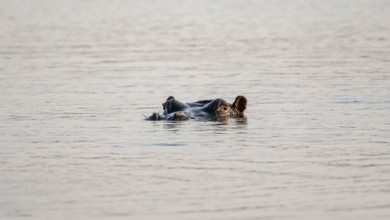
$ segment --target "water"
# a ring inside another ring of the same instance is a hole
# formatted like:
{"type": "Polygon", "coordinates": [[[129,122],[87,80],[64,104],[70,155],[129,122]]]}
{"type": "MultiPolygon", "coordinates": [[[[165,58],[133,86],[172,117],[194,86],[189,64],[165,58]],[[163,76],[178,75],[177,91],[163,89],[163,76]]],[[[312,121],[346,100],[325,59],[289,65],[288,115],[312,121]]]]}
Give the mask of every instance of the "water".
{"type": "Polygon", "coordinates": [[[0,1],[0,219],[356,219],[390,219],[390,2],[385,0],[359,1],[270,1],[210,1],[206,0],[126,1],[83,1],[77,0],[55,1],[0,1]],[[248,98],[246,120],[231,120],[227,123],[190,121],[174,123],[144,121],[142,115],[162,111],[161,103],[171,95],[184,102],[221,97],[231,102],[239,94],[248,98]]]}

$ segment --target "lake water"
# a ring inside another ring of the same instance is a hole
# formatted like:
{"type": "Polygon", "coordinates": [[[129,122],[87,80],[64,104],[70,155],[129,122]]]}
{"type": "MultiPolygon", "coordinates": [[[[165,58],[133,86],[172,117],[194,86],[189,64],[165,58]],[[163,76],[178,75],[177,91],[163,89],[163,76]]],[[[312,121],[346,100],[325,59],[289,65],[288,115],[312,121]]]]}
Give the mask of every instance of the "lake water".
{"type": "Polygon", "coordinates": [[[0,219],[245,219],[362,219],[390,219],[390,2],[385,0],[356,1],[338,0],[312,0],[276,1],[233,0],[95,1],[68,0],[50,1],[0,0],[0,219]],[[184,102],[220,97],[232,102],[237,95],[245,95],[248,100],[245,120],[230,120],[225,123],[197,121],[171,122],[142,120],[144,115],[162,111],[161,103],[171,95],[184,102]]]}

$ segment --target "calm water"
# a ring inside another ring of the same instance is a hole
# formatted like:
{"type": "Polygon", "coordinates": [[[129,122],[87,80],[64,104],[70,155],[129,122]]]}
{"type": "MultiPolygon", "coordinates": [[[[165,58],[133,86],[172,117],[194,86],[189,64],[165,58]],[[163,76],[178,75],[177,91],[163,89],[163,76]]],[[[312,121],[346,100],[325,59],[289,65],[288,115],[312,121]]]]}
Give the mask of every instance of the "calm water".
{"type": "Polygon", "coordinates": [[[390,219],[390,2],[385,0],[355,1],[337,0],[317,1],[313,0],[269,1],[232,0],[96,1],[65,0],[61,1],[43,1],[0,0],[0,219],[260,219],[390,219]],[[190,121],[174,123],[144,121],[142,115],[162,111],[161,104],[170,94],[185,102],[220,97],[232,102],[238,94],[248,98],[247,119],[242,121],[231,120],[227,123],[190,121]]]}

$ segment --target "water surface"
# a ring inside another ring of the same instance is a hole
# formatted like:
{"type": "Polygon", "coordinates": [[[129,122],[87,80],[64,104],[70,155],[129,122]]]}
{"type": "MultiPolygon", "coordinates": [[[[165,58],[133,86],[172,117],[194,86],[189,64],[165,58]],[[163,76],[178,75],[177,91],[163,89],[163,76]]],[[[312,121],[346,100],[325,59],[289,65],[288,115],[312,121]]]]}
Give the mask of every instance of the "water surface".
{"type": "Polygon", "coordinates": [[[78,0],[54,1],[1,1],[0,21],[0,219],[361,219],[390,219],[390,213],[390,6],[388,1],[311,1],[307,0],[289,1],[211,1],[207,0],[127,1],[82,1],[78,0]],[[220,97],[232,102],[238,94],[248,98],[246,120],[230,120],[226,123],[197,121],[173,122],[145,122],[142,115],[162,111],[161,104],[170,94],[185,102],[220,97]]]}

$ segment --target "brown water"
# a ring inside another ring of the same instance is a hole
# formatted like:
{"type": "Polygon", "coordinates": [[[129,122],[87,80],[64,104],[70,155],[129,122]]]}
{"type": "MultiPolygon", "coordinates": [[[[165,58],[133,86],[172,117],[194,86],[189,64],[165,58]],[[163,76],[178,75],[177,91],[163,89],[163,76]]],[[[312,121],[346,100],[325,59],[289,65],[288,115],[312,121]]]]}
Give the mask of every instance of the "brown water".
{"type": "Polygon", "coordinates": [[[75,0],[43,1],[0,0],[0,219],[301,219],[390,219],[390,1],[353,1],[339,0],[249,1],[188,0],[140,1],[85,1],[75,0]],[[143,115],[162,110],[161,104],[170,94],[185,102],[221,97],[231,102],[239,94],[248,98],[247,119],[242,121],[231,120],[227,123],[188,121],[176,123],[143,121],[143,115]]]}

